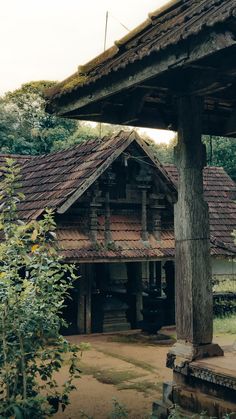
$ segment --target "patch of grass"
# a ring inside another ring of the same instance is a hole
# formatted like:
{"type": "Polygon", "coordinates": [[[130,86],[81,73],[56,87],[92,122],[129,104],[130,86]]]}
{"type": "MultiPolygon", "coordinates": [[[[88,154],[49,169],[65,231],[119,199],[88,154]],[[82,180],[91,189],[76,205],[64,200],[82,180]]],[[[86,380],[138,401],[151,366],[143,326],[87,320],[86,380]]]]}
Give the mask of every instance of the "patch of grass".
{"type": "Polygon", "coordinates": [[[218,281],[217,283],[213,285],[213,292],[236,292],[236,282],[235,278],[234,280],[227,278],[226,279],[218,281]]]}
{"type": "Polygon", "coordinates": [[[162,383],[156,383],[146,380],[145,381],[141,381],[129,383],[121,383],[118,387],[119,390],[136,390],[136,391],[144,393],[146,395],[147,395],[152,391],[157,391],[161,392],[162,388],[162,383]]]}
{"type": "Polygon", "coordinates": [[[143,369],[149,372],[153,372],[157,369],[150,364],[124,355],[115,353],[108,350],[100,349],[101,348],[96,348],[97,351],[103,353],[103,354],[114,358],[119,359],[126,362],[131,364],[135,366],[143,369]]]}
{"type": "Polygon", "coordinates": [[[236,315],[232,315],[227,317],[217,318],[214,319],[214,333],[231,334],[236,334],[236,315]]]}
{"type": "Polygon", "coordinates": [[[111,384],[116,386],[124,382],[132,379],[141,377],[140,373],[134,372],[136,371],[124,370],[106,369],[102,369],[98,367],[84,364],[80,365],[80,366],[82,374],[88,375],[92,375],[98,381],[104,384],[111,384]]]}
{"type": "Polygon", "coordinates": [[[175,340],[177,338],[173,335],[174,336],[165,335],[160,333],[155,335],[143,335],[139,333],[135,333],[133,334],[129,334],[125,335],[121,334],[118,334],[108,337],[107,341],[110,342],[115,342],[129,344],[133,344],[147,346],[155,346],[158,344],[163,344],[163,343],[167,345],[172,344],[171,340],[175,340]],[[167,342],[170,340],[170,343],[167,342]]]}
{"type": "MultiPolygon", "coordinates": [[[[133,334],[129,335],[120,335],[119,334],[112,336],[108,337],[107,341],[110,342],[114,342],[130,344],[135,344],[139,343],[143,344],[144,342],[137,338],[137,335],[133,334]]],[[[150,343],[146,342],[144,343],[148,344],[150,343]]]]}

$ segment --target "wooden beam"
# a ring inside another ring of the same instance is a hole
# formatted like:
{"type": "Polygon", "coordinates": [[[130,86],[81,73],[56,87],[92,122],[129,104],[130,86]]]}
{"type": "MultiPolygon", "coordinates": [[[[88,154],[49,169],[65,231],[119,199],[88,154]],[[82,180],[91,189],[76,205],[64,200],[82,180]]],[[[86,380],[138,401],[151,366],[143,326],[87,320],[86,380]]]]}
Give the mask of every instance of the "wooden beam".
{"type": "Polygon", "coordinates": [[[178,133],[178,143],[175,149],[176,164],[179,172],[178,200],[175,206],[175,248],[176,270],[176,319],[177,343],[171,350],[168,358],[178,357],[192,360],[207,356],[222,355],[223,351],[216,345],[212,344],[213,328],[213,302],[211,286],[211,273],[208,205],[204,200],[203,191],[203,168],[206,163],[206,155],[205,148],[201,141],[203,104],[202,98],[187,96],[179,98],[178,103],[179,126],[178,133]]]}

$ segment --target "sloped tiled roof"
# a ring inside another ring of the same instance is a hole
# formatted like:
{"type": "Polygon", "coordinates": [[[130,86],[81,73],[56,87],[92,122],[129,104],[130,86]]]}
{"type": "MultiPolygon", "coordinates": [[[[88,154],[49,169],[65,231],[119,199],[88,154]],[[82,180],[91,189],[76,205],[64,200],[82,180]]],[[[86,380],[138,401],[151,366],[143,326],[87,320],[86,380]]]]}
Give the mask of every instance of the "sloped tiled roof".
{"type": "MultiPolygon", "coordinates": [[[[19,206],[20,218],[37,218],[47,206],[58,210],[68,199],[78,196],[78,190],[81,195],[96,177],[112,163],[131,142],[139,138],[132,132],[122,132],[117,135],[102,140],[92,140],[78,145],[69,149],[43,156],[31,157],[13,156],[22,167],[22,191],[25,195],[25,199],[19,206]]],[[[83,227],[88,223],[79,217],[67,219],[60,223],[63,218],[59,218],[58,229],[58,240],[64,257],[69,260],[133,259],[174,257],[174,232],[173,225],[163,225],[161,241],[156,241],[152,234],[149,235],[149,244],[141,242],[141,214],[112,216],[111,221],[111,232],[115,245],[112,249],[106,247],[104,237],[104,218],[99,216],[98,239],[97,247],[91,242],[88,233],[83,227]]],[[[236,185],[221,167],[205,167],[204,172],[204,193],[209,206],[211,237],[211,255],[231,256],[236,254],[236,248],[233,242],[232,232],[236,227],[236,204],[233,200],[236,196],[236,185]]],[[[176,191],[178,176],[175,165],[162,165],[157,161],[156,166],[159,173],[172,190],[176,191]]],[[[0,163],[4,163],[5,155],[0,155],[0,163]]],[[[146,144],[139,139],[139,143],[146,149],[146,144]]]]}
{"type": "Polygon", "coordinates": [[[120,40],[115,42],[115,45],[86,64],[79,67],[77,72],[65,80],[49,90],[46,95],[51,100],[58,97],[69,94],[80,88],[95,82],[110,73],[115,72],[126,67],[130,64],[148,57],[180,42],[192,36],[197,36],[205,28],[220,24],[229,18],[235,15],[236,11],[235,0],[176,0],[157,10],[153,13],[149,14],[148,19],[120,40]]]}
{"type": "MultiPolygon", "coordinates": [[[[67,204],[68,199],[74,200],[78,198],[96,179],[133,141],[140,143],[142,147],[147,147],[141,140],[135,131],[127,132],[121,131],[120,133],[109,137],[105,137],[101,140],[95,139],[80,143],[72,148],[47,155],[35,156],[25,162],[15,156],[17,161],[22,164],[21,177],[20,181],[22,185],[21,190],[25,196],[25,200],[19,204],[19,213],[21,218],[26,218],[35,219],[43,213],[45,208],[49,207],[60,211],[60,207],[67,204]]],[[[173,185],[162,165],[158,161],[156,163],[160,171],[173,189],[173,185]]]]}
{"type": "MultiPolygon", "coordinates": [[[[204,189],[204,195],[209,207],[210,227],[211,238],[212,244],[224,248],[225,246],[228,248],[232,247],[232,251],[236,251],[232,235],[232,231],[236,229],[236,184],[227,174],[222,167],[213,167],[209,166],[204,169],[203,175],[204,189]]],[[[177,188],[178,178],[178,173],[176,167],[173,165],[164,165],[177,188]]]]}

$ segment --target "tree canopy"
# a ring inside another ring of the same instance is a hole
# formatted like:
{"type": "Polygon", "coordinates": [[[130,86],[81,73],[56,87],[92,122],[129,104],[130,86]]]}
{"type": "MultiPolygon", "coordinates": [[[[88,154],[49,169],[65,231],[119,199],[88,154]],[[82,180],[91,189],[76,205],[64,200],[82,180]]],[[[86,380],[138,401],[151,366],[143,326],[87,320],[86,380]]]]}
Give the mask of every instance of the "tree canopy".
{"type": "Polygon", "coordinates": [[[45,112],[45,101],[43,95],[44,89],[52,86],[56,82],[42,81],[25,83],[21,88],[12,92],[8,92],[1,100],[1,111],[4,117],[3,121],[5,121],[3,132],[7,132],[7,136],[10,137],[10,141],[0,133],[0,143],[1,151],[5,152],[21,154],[41,154],[48,153],[53,150],[57,142],[64,141],[74,133],[77,127],[77,122],[50,115],[45,112]],[[8,132],[10,125],[10,135],[8,132]],[[9,125],[9,117],[11,120],[9,125]]]}

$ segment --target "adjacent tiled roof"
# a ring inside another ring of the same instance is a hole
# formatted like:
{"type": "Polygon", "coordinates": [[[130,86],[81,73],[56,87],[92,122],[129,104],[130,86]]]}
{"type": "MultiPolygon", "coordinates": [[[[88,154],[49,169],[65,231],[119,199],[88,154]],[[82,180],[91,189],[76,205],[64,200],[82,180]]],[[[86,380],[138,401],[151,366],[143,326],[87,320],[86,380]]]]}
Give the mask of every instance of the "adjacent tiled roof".
{"type": "Polygon", "coordinates": [[[90,84],[113,72],[124,68],[135,61],[139,61],[151,55],[164,50],[192,36],[196,36],[205,28],[213,26],[222,23],[232,16],[236,16],[236,9],[235,0],[177,0],[171,2],[165,7],[149,15],[148,19],[122,39],[116,42],[114,46],[84,65],[79,67],[77,72],[70,77],[49,90],[46,95],[50,99],[69,94],[79,88],[90,84]]]}
{"type": "MultiPolygon", "coordinates": [[[[204,175],[203,179],[204,183],[204,195],[209,207],[211,241],[213,246],[215,246],[215,253],[226,248],[236,252],[236,247],[233,240],[232,231],[236,229],[236,184],[227,174],[222,167],[206,167],[204,170],[204,175]]],[[[178,181],[178,174],[175,165],[164,165],[176,186],[178,181]]]]}
{"type": "Polygon", "coordinates": [[[147,259],[174,258],[174,241],[173,226],[166,226],[163,228],[161,241],[157,241],[152,234],[149,235],[148,243],[144,243],[141,239],[141,229],[140,214],[132,215],[111,215],[111,235],[115,245],[105,245],[104,230],[104,217],[100,216],[98,220],[98,232],[96,246],[89,239],[88,233],[85,229],[86,219],[76,217],[66,221],[58,225],[57,236],[63,257],[68,260],[73,261],[81,261],[102,260],[147,259]]]}
{"type": "MultiPolygon", "coordinates": [[[[121,132],[117,135],[102,140],[91,140],[80,144],[72,148],[48,155],[31,157],[27,156],[13,156],[22,167],[22,191],[25,195],[25,199],[19,206],[20,218],[34,219],[41,215],[46,207],[59,208],[72,198],[78,196],[78,190],[82,195],[88,186],[134,141],[138,141],[146,151],[147,147],[134,132],[121,132]]],[[[57,231],[59,243],[64,257],[69,260],[133,259],[174,257],[174,232],[173,225],[163,225],[161,241],[156,241],[151,233],[148,244],[141,241],[141,219],[140,214],[112,216],[111,221],[111,232],[115,245],[110,247],[105,245],[104,234],[104,217],[99,217],[98,242],[96,246],[89,239],[88,231],[84,227],[88,222],[80,217],[65,219],[60,215],[57,231]]],[[[236,227],[236,204],[233,200],[236,196],[236,185],[221,167],[207,167],[204,171],[204,193],[209,206],[211,235],[211,249],[212,255],[231,256],[236,254],[236,250],[231,233],[236,227]]],[[[177,187],[178,174],[175,166],[171,165],[162,166],[157,160],[156,165],[159,174],[174,192],[177,187]]],[[[0,163],[4,163],[5,155],[0,155],[0,163]]]]}

